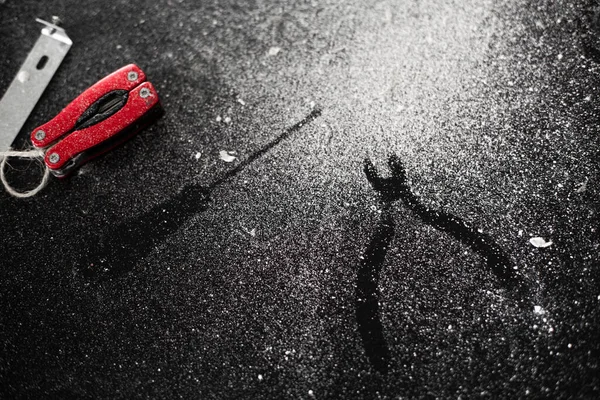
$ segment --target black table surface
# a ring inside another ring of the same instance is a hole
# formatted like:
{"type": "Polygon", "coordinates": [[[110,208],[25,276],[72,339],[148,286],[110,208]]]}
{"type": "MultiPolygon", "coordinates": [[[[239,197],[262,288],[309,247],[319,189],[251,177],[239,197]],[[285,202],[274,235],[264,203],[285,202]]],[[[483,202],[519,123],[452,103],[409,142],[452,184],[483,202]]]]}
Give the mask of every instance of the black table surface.
{"type": "MultiPolygon", "coordinates": [[[[0,398],[385,398],[598,398],[600,394],[600,246],[599,225],[600,11],[593,0],[339,1],[62,1],[0,0],[0,93],[4,93],[40,33],[34,17],[59,16],[73,46],[12,147],[26,149],[30,130],[48,120],[96,80],[129,63],[139,64],[160,93],[165,116],[120,147],[88,163],[68,179],[54,179],[34,198],[17,199],[0,192],[0,398]]],[[[39,162],[9,159],[8,180],[22,190],[33,187],[42,172],[39,162]]]]}

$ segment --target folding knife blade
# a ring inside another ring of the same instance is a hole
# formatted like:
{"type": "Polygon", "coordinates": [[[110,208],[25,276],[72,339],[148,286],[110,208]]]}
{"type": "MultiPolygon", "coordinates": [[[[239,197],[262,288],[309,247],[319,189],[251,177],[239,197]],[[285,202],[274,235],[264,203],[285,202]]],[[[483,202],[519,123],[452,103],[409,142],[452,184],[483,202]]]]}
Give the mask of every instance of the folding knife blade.
{"type": "Polygon", "coordinates": [[[35,19],[46,26],[42,29],[41,34],[9,87],[0,101],[0,151],[9,150],[14,140],[23,126],[53,76],[71,47],[72,42],[63,29],[55,25],[42,20],[35,19]]]}

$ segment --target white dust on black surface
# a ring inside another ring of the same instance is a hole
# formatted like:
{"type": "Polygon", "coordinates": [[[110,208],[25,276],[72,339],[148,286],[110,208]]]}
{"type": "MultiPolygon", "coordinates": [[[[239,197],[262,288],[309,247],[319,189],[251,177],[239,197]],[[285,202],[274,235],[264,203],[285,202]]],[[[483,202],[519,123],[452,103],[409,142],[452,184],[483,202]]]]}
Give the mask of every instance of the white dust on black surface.
{"type": "MultiPolygon", "coordinates": [[[[54,262],[36,262],[31,269],[58,286],[50,290],[30,272],[14,272],[3,286],[23,284],[37,320],[26,320],[33,351],[17,353],[29,361],[26,371],[38,371],[57,387],[83,394],[83,374],[106,380],[97,393],[105,398],[117,388],[124,397],[141,392],[155,396],[196,393],[226,397],[369,397],[378,391],[384,398],[412,394],[453,397],[504,393],[513,396],[563,394],[591,377],[597,345],[592,344],[598,293],[593,293],[597,216],[593,208],[597,182],[593,93],[595,64],[582,57],[575,20],[586,10],[560,3],[536,9],[522,2],[379,3],[370,6],[350,3],[195,6],[187,3],[160,4],[127,23],[137,33],[107,32],[96,54],[82,55],[89,65],[119,44],[115,57],[140,60],[161,94],[167,113],[162,121],[123,148],[93,164],[80,177],[52,186],[45,202],[10,207],[42,219],[50,228],[23,230],[35,246],[44,246],[51,228],[65,242],[57,247],[65,255],[42,254],[54,262]],[[460,242],[427,225],[399,203],[391,209],[395,230],[379,281],[381,319],[390,357],[388,375],[380,375],[368,361],[357,327],[354,305],[356,273],[382,209],[362,170],[363,158],[370,157],[381,169],[391,153],[403,159],[412,188],[425,204],[458,216],[493,237],[535,289],[534,307],[525,311],[508,301],[507,292],[478,255],[460,242]],[[317,104],[323,115],[272,149],[228,183],[214,189],[207,207],[187,218],[123,275],[97,283],[71,271],[71,262],[85,259],[88,223],[98,227],[100,234],[177,196],[182,188],[214,181],[308,113],[317,104]],[[36,284],[49,294],[44,316],[36,302],[36,284]],[[549,248],[534,248],[528,241],[537,236],[553,243],[549,248]],[[235,160],[224,162],[219,151],[235,151],[235,160]],[[41,372],[31,363],[44,350],[40,365],[48,367],[41,372]],[[79,238],[67,236],[74,227],[84,230],[79,238]],[[151,24],[169,25],[162,35],[151,24]],[[46,341],[38,320],[49,327],[46,341]],[[73,383],[57,384],[70,374],[73,383]]],[[[19,350],[26,343],[5,332],[19,350]]],[[[21,306],[6,316],[17,319],[21,306]]],[[[112,18],[125,19],[116,8],[112,18]]]]}

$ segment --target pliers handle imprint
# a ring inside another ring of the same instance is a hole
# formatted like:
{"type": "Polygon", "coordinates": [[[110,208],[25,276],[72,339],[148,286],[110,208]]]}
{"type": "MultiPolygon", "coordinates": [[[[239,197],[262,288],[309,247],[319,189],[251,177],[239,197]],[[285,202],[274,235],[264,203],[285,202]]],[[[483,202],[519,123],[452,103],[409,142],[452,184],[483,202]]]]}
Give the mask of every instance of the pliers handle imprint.
{"type": "Polygon", "coordinates": [[[158,95],[153,85],[146,81],[146,74],[136,64],[130,64],[105,77],[83,92],[50,121],[34,129],[31,134],[31,141],[36,148],[44,148],[51,146],[46,151],[44,160],[53,175],[63,178],[92,158],[108,151],[127,140],[161,116],[163,112],[158,95]]]}

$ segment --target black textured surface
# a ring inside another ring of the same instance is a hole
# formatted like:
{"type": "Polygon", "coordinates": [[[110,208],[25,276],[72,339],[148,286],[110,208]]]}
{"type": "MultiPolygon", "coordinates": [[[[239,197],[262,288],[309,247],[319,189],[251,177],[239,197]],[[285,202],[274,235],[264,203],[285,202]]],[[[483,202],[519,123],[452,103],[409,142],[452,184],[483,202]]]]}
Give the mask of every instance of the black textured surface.
{"type": "MultiPolygon", "coordinates": [[[[6,89],[40,32],[33,18],[59,15],[75,43],[14,145],[24,149],[30,129],[46,121],[95,80],[132,61],[141,66],[159,92],[166,112],[161,120],[119,148],[91,162],[67,180],[54,180],[36,197],[20,201],[0,192],[0,398],[599,398],[600,392],[599,150],[600,14],[594,1],[338,1],[197,2],[181,0],[89,2],[0,0],[0,93],[6,89]],[[528,240],[536,236],[553,243],[537,249],[528,240]],[[223,149],[238,157],[231,164],[218,157],[223,149]]],[[[39,170],[34,163],[11,160],[8,178],[23,189],[33,185],[39,170]]]]}

